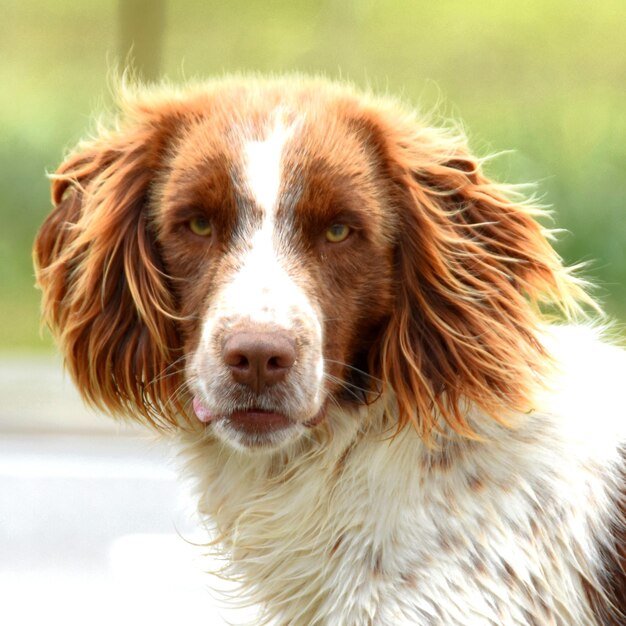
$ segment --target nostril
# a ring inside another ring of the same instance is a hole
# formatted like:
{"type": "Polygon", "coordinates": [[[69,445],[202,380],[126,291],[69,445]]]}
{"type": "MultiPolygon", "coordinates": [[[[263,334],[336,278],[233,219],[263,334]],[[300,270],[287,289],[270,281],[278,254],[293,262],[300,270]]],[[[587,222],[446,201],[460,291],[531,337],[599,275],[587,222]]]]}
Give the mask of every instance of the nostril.
{"type": "Polygon", "coordinates": [[[280,365],[278,357],[273,357],[268,360],[267,365],[267,369],[270,370],[276,370],[281,369],[285,366],[280,365]]]}
{"type": "Polygon", "coordinates": [[[295,355],[294,357],[288,352],[283,353],[283,354],[271,357],[269,359],[267,362],[267,370],[277,370],[288,369],[292,367],[295,361],[295,355]]]}
{"type": "Polygon", "coordinates": [[[224,360],[225,364],[229,367],[234,368],[241,370],[246,370],[250,368],[250,363],[247,357],[243,354],[231,351],[224,350],[224,360]]]}

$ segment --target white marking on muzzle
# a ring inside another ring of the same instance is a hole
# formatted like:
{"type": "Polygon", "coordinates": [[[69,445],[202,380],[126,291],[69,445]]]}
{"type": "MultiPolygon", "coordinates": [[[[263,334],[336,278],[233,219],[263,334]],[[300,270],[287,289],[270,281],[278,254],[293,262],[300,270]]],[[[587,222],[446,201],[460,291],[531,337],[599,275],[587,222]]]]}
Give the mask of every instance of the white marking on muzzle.
{"type": "Polygon", "coordinates": [[[243,192],[254,200],[254,213],[243,227],[249,231],[245,245],[231,251],[239,255],[236,269],[214,296],[205,319],[201,342],[194,361],[203,401],[209,406],[218,405],[228,379],[216,337],[256,327],[273,328],[294,338],[300,348],[296,362],[283,386],[283,400],[278,408],[298,420],[307,420],[314,416],[322,405],[324,371],[322,349],[323,344],[321,315],[314,300],[309,297],[304,286],[305,277],[298,275],[297,259],[292,256],[288,240],[281,242],[280,224],[277,217],[284,177],[283,155],[286,142],[293,136],[296,126],[286,126],[280,113],[275,116],[273,128],[264,140],[243,143],[243,192]],[[253,219],[260,211],[260,224],[253,219]]]}

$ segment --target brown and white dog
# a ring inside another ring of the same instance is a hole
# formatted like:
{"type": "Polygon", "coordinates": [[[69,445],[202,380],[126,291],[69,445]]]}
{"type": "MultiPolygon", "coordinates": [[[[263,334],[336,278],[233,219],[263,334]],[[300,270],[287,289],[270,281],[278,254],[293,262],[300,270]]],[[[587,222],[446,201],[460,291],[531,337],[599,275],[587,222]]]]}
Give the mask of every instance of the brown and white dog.
{"type": "Polygon", "coordinates": [[[198,487],[199,510],[213,525],[246,598],[263,608],[258,622],[295,625],[548,625],[581,626],[626,624],[626,450],[625,353],[601,341],[590,326],[548,325],[539,308],[545,304],[573,316],[586,297],[581,286],[562,265],[534,217],[541,213],[508,187],[489,181],[461,134],[429,127],[397,103],[322,80],[232,78],[180,91],[168,88],[124,95],[116,125],[78,146],[52,178],[54,209],[37,235],[35,257],[45,320],[59,339],[69,369],[85,399],[100,407],[172,431],[198,487]]]}

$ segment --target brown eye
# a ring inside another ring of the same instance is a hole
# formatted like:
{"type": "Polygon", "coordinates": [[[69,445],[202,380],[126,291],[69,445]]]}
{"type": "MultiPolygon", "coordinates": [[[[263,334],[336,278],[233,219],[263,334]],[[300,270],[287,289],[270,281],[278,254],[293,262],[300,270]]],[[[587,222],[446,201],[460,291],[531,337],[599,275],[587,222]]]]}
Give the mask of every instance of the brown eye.
{"type": "Polygon", "coordinates": [[[195,234],[202,237],[209,237],[212,233],[212,227],[210,221],[206,217],[202,216],[196,216],[189,221],[188,225],[191,231],[195,234]]]}
{"type": "Polygon", "coordinates": [[[325,237],[328,242],[333,243],[339,243],[345,240],[349,236],[352,231],[350,227],[344,224],[332,224],[325,232],[325,237]]]}

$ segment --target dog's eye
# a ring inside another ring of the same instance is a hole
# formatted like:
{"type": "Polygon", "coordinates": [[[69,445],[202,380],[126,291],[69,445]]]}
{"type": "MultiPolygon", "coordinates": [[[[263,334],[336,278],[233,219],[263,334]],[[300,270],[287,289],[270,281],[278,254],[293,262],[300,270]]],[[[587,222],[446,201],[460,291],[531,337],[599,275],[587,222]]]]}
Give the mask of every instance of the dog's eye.
{"type": "Polygon", "coordinates": [[[352,230],[350,227],[344,224],[332,224],[325,232],[325,237],[328,242],[333,243],[338,243],[344,241],[351,234],[352,230]]]}
{"type": "Polygon", "coordinates": [[[212,227],[210,221],[206,217],[202,216],[197,216],[188,221],[188,225],[191,231],[195,234],[202,237],[209,237],[212,233],[212,227]]]}

